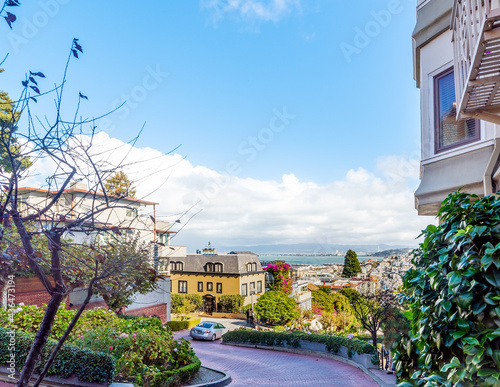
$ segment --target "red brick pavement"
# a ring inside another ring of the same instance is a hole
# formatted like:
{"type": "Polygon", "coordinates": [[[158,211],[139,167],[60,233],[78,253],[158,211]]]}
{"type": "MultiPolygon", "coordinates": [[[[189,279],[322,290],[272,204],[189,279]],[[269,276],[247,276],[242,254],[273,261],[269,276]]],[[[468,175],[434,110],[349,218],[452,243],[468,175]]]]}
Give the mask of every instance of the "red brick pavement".
{"type": "MultiPolygon", "coordinates": [[[[222,345],[220,340],[213,342],[191,340],[192,346],[204,366],[229,372],[232,378],[231,386],[283,386],[295,387],[319,386],[364,387],[379,386],[376,382],[362,371],[350,365],[333,360],[302,355],[266,350],[222,345]]],[[[188,338],[188,332],[181,332],[174,335],[176,339],[181,337],[188,338]]]]}

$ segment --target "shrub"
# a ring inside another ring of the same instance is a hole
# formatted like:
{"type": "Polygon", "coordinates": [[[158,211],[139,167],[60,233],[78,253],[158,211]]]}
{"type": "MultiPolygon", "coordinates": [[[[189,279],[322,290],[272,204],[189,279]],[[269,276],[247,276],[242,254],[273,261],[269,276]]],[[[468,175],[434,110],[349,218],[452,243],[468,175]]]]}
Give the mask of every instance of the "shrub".
{"type": "Polygon", "coordinates": [[[279,291],[269,291],[260,296],[255,305],[254,308],[259,318],[264,320],[272,325],[277,325],[275,324],[283,325],[290,321],[299,317],[299,314],[296,309],[296,304],[293,298],[290,297],[279,291]]]}
{"type": "Polygon", "coordinates": [[[273,275],[273,282],[269,284],[270,288],[274,291],[278,291],[288,295],[292,293],[292,279],[290,276],[290,265],[282,261],[276,261],[276,262],[267,266],[266,271],[273,275]]]}
{"type": "Polygon", "coordinates": [[[196,294],[187,294],[171,293],[171,312],[176,314],[180,314],[182,312],[181,308],[185,305],[184,300],[188,300],[192,307],[188,312],[189,313],[196,312],[194,311],[202,310],[203,304],[203,299],[200,295],[196,294]]]}
{"type": "MultiPolygon", "coordinates": [[[[113,379],[115,368],[114,359],[109,355],[91,350],[87,348],[79,348],[73,345],[65,343],[60,350],[48,372],[49,375],[55,375],[62,378],[67,378],[76,373],[79,380],[90,382],[102,382],[106,381],[111,382],[113,379]]],[[[9,341],[13,331],[15,333],[15,339],[14,352],[16,360],[16,366],[20,367],[26,359],[34,339],[35,334],[9,330],[0,327],[0,364],[7,365],[11,352],[9,346],[9,341]]],[[[55,340],[49,339],[42,353],[42,357],[35,370],[36,373],[40,373],[46,361],[57,344],[55,340]]]]}
{"type": "Polygon", "coordinates": [[[483,198],[457,191],[445,199],[438,214],[441,222],[438,226],[430,225],[423,231],[424,240],[414,252],[412,262],[415,268],[408,271],[404,278],[404,285],[411,312],[411,332],[400,339],[396,351],[395,360],[398,380],[406,381],[406,385],[476,385],[483,386],[498,385],[500,353],[499,341],[500,332],[500,201],[492,195],[483,198]]]}
{"type": "Polygon", "coordinates": [[[171,331],[178,331],[192,328],[193,327],[200,323],[201,319],[202,318],[190,318],[192,319],[184,320],[175,320],[169,321],[167,322],[168,326],[173,330],[171,331]]]}
{"type": "Polygon", "coordinates": [[[239,311],[243,304],[245,299],[243,295],[238,294],[234,294],[236,295],[222,295],[219,300],[219,304],[221,308],[225,311],[232,313],[236,313],[239,311]]]}
{"type": "Polygon", "coordinates": [[[355,353],[360,354],[378,354],[374,346],[364,341],[354,339],[350,339],[343,337],[324,334],[308,334],[300,331],[284,332],[267,332],[251,330],[242,328],[237,330],[230,331],[223,335],[223,342],[247,343],[258,344],[273,346],[288,345],[294,347],[300,347],[300,340],[320,343],[324,343],[327,350],[331,352],[338,353],[343,345],[347,349],[348,356],[352,357],[355,353]]]}

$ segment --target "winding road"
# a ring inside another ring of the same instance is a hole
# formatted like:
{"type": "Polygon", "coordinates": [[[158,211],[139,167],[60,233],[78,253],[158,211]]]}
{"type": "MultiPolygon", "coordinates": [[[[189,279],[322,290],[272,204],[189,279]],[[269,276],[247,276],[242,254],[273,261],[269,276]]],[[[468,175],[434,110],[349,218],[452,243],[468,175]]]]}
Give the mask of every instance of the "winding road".
{"type": "Polygon", "coordinates": [[[231,376],[232,380],[231,386],[287,386],[291,387],[320,386],[364,387],[379,386],[376,382],[362,371],[350,365],[334,360],[311,356],[251,348],[222,345],[220,339],[214,342],[193,340],[189,337],[189,330],[174,334],[175,339],[184,338],[190,340],[193,348],[204,366],[228,372],[231,376]]]}

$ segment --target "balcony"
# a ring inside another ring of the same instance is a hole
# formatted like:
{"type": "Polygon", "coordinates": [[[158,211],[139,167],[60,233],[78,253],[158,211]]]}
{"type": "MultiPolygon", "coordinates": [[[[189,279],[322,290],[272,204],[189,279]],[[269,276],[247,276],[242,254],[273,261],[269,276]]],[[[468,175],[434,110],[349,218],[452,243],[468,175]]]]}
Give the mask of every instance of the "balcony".
{"type": "Polygon", "coordinates": [[[451,27],[453,31],[454,59],[454,67],[457,107],[457,119],[470,118],[470,117],[500,124],[500,0],[454,0],[451,27]]]}

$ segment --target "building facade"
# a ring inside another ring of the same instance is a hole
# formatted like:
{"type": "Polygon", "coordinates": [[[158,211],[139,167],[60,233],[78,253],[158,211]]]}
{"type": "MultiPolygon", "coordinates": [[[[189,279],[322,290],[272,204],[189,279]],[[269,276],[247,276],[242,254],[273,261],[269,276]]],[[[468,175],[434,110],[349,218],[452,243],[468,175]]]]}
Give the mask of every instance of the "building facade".
{"type": "Polygon", "coordinates": [[[500,49],[500,2],[496,0],[417,0],[417,20],[413,35],[414,78],[420,91],[421,119],[421,182],[415,194],[415,205],[419,215],[436,215],[442,201],[449,193],[461,189],[481,196],[497,192],[500,188],[500,127],[500,60],[498,56],[500,49]]]}
{"type": "MultiPolygon", "coordinates": [[[[165,321],[170,320],[170,291],[171,287],[169,262],[172,257],[186,256],[186,248],[182,246],[170,246],[170,228],[168,223],[156,220],[156,207],[158,203],[133,198],[119,197],[107,197],[111,204],[108,209],[104,193],[89,193],[85,183],[74,182],[63,193],[42,219],[43,227],[48,227],[70,223],[81,222],[81,231],[76,230],[65,236],[77,243],[91,243],[97,236],[97,230],[118,230],[122,233],[138,233],[142,241],[153,244],[153,252],[151,258],[151,266],[157,270],[157,289],[150,293],[136,295],[133,303],[125,308],[124,313],[134,315],[158,315],[165,321]],[[96,212],[95,216],[89,217],[88,214],[96,212]],[[101,205],[104,210],[99,212],[101,205]]],[[[46,206],[54,197],[57,192],[27,187],[19,189],[18,201],[21,212],[25,215],[35,213],[46,206]]],[[[33,280],[26,287],[26,303],[32,303],[40,306],[51,298],[43,287],[38,286],[33,280]]],[[[70,293],[67,304],[74,308],[79,308],[86,295],[85,287],[70,293]]],[[[88,307],[93,308],[101,306],[107,307],[101,296],[94,295],[88,307]]]]}
{"type": "Polygon", "coordinates": [[[172,293],[189,294],[197,294],[203,297],[204,311],[208,313],[216,312],[219,299],[224,295],[233,295],[240,294],[245,298],[244,305],[255,303],[260,294],[265,292],[265,273],[262,269],[258,256],[250,252],[232,252],[228,254],[196,254],[183,257],[171,258],[170,263],[172,287],[172,293]]]}

